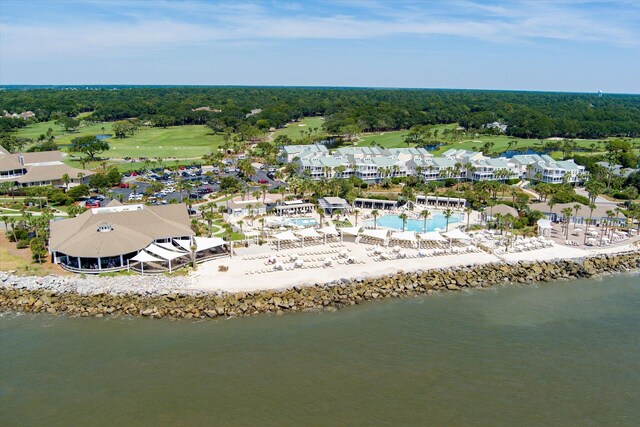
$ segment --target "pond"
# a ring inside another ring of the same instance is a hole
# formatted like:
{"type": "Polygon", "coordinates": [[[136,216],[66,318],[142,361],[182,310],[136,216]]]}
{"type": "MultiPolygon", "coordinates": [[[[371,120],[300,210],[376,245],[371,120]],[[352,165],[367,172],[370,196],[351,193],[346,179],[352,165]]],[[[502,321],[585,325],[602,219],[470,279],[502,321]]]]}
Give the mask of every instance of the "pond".
{"type": "Polygon", "coordinates": [[[105,140],[110,138],[114,135],[110,134],[98,134],[97,136],[96,134],[96,139],[101,140],[105,140]]]}

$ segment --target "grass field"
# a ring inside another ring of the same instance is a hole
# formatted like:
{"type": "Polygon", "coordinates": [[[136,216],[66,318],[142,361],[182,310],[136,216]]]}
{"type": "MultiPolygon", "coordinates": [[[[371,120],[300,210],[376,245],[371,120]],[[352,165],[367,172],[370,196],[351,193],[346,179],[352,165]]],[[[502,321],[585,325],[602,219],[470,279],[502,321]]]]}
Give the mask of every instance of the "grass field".
{"type": "MultiPolygon", "coordinates": [[[[322,117],[308,117],[303,119],[298,123],[289,123],[286,128],[279,129],[274,132],[274,138],[280,135],[285,135],[295,141],[303,138],[300,131],[305,131],[306,133],[310,129],[318,128],[317,135],[321,135],[325,134],[322,128],[324,120],[322,117]]],[[[316,135],[315,131],[313,135],[316,135]]]]}
{"type": "MultiPolygon", "coordinates": [[[[386,148],[397,148],[408,147],[404,140],[408,132],[406,129],[402,131],[397,131],[369,133],[363,134],[359,136],[358,146],[369,146],[374,141],[386,148]]],[[[444,129],[454,129],[458,126],[455,124],[448,124],[444,125],[431,126],[431,130],[437,130],[441,133],[444,129]]]]}
{"type": "MultiPolygon", "coordinates": [[[[223,135],[213,135],[208,127],[201,125],[192,125],[163,128],[143,127],[135,135],[122,139],[110,138],[106,140],[111,146],[109,153],[103,153],[102,156],[114,158],[135,157],[191,158],[199,157],[210,152],[223,143],[223,135]]],[[[63,147],[69,144],[73,138],[80,136],[102,134],[104,129],[104,134],[112,134],[111,123],[102,123],[92,124],[80,127],[76,133],[66,133],[51,121],[31,125],[19,130],[17,136],[35,139],[40,135],[46,133],[48,128],[52,129],[59,146],[63,147]]]]}

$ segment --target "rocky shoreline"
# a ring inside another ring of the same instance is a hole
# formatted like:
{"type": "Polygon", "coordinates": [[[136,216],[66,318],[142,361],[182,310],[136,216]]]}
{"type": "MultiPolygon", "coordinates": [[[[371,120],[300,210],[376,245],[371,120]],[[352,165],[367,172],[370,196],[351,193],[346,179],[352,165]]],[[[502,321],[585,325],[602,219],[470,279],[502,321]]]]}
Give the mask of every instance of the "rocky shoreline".
{"type": "Polygon", "coordinates": [[[604,274],[630,272],[640,270],[640,251],[620,254],[602,255],[580,259],[484,264],[411,272],[400,272],[380,277],[343,279],[313,286],[296,286],[289,289],[231,293],[213,293],[187,289],[189,281],[182,278],[125,276],[102,278],[18,276],[7,272],[0,272],[0,312],[19,312],[61,314],[86,317],[123,316],[141,316],[153,318],[188,319],[247,316],[262,314],[283,314],[303,311],[336,310],[342,307],[359,304],[372,300],[484,288],[502,284],[531,284],[540,282],[586,278],[604,274]],[[138,292],[131,292],[139,285],[138,292]]]}

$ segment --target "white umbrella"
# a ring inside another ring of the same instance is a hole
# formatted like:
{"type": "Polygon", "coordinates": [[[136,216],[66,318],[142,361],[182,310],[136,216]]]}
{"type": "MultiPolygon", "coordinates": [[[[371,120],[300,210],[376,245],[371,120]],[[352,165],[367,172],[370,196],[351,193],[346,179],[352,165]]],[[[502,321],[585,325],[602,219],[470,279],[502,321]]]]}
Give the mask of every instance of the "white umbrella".
{"type": "Polygon", "coordinates": [[[332,260],[331,258],[327,258],[324,260],[324,264],[326,265],[330,265],[332,264],[332,260]]]}

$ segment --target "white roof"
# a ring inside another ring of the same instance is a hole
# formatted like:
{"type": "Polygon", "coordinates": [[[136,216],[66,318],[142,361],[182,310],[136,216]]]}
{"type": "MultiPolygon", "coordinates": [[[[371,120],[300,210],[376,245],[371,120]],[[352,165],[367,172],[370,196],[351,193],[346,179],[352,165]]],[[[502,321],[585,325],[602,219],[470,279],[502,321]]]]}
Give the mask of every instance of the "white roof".
{"type": "Polygon", "coordinates": [[[331,226],[328,226],[317,230],[317,232],[324,234],[331,235],[338,235],[339,233],[337,229],[335,227],[331,226]]]}
{"type": "Polygon", "coordinates": [[[313,228],[305,228],[294,232],[298,235],[304,237],[316,238],[322,236],[316,232],[313,228]]]}
{"type": "Polygon", "coordinates": [[[342,227],[344,228],[340,228],[339,231],[344,234],[350,234],[348,235],[358,236],[360,227],[342,227]]]}
{"type": "Polygon", "coordinates": [[[190,240],[186,239],[173,239],[174,243],[175,242],[181,247],[187,251],[191,252],[191,247],[190,240]]]}
{"type": "Polygon", "coordinates": [[[137,255],[130,259],[133,261],[146,262],[153,262],[153,261],[157,262],[161,262],[165,260],[163,260],[155,257],[143,250],[137,254],[137,255]]]}
{"type": "Polygon", "coordinates": [[[384,229],[366,229],[363,231],[363,235],[374,238],[385,240],[388,232],[388,230],[384,229]]]}
{"type": "Polygon", "coordinates": [[[275,235],[274,236],[277,240],[284,241],[295,241],[299,238],[295,236],[292,231],[289,230],[275,235]]]}
{"type": "Polygon", "coordinates": [[[537,225],[541,228],[546,229],[550,229],[552,228],[551,221],[547,219],[540,219],[537,221],[537,225]]]}
{"type": "Polygon", "coordinates": [[[214,237],[211,238],[207,237],[200,237],[196,236],[194,238],[196,245],[196,251],[200,251],[224,245],[226,242],[222,238],[214,237]]]}
{"type": "Polygon", "coordinates": [[[180,257],[185,255],[185,253],[177,252],[168,250],[159,246],[155,244],[150,244],[145,250],[165,260],[172,260],[180,257]]]}
{"type": "Polygon", "coordinates": [[[391,236],[391,238],[398,240],[415,242],[416,241],[416,237],[415,232],[411,231],[406,231],[402,232],[393,232],[391,236]]]}
{"type": "Polygon", "coordinates": [[[472,237],[458,229],[454,229],[454,230],[447,232],[443,233],[444,236],[451,239],[462,240],[470,240],[473,238],[472,237]]]}
{"type": "Polygon", "coordinates": [[[183,252],[184,254],[184,251],[179,248],[176,247],[170,243],[155,243],[159,246],[165,249],[178,252],[183,252]]]}
{"type": "Polygon", "coordinates": [[[446,240],[438,231],[427,231],[426,233],[422,233],[418,234],[418,238],[419,236],[421,240],[429,240],[433,242],[446,242],[447,238],[446,240]]]}

